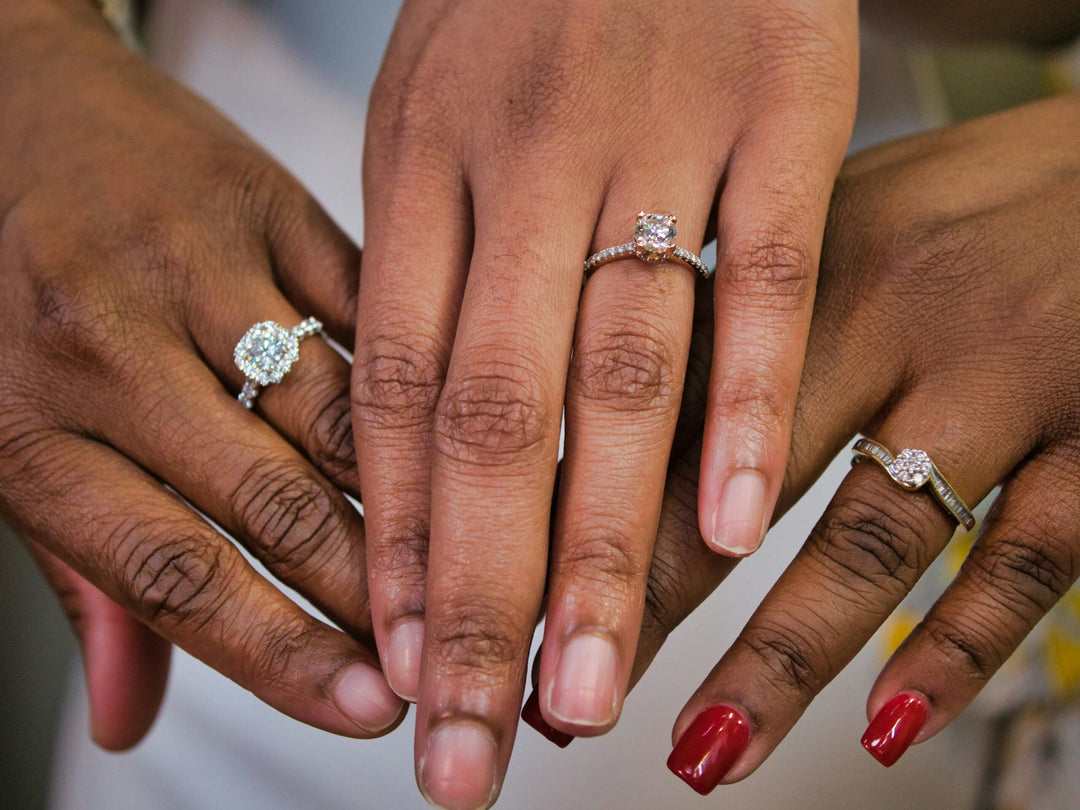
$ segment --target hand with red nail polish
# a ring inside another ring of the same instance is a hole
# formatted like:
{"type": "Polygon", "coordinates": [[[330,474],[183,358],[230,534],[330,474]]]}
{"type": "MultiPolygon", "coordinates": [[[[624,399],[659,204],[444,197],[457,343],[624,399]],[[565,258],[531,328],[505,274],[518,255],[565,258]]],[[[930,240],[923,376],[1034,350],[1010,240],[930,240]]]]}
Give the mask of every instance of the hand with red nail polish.
{"type": "MultiPolygon", "coordinates": [[[[1075,224],[1080,185],[1080,96],[1066,96],[869,150],[848,160],[836,187],[797,415],[786,503],[858,432],[865,431],[896,455],[906,448],[923,449],[959,499],[975,505],[1000,483],[1002,488],[955,580],[886,665],[869,698],[872,720],[862,743],[883,765],[892,766],[910,745],[935,734],[957,716],[1080,572],[1080,357],[1080,275],[1069,257],[1080,256],[1080,231],[1075,224]]],[[[869,640],[955,533],[957,521],[928,490],[901,486],[877,463],[853,466],[800,551],[675,723],[674,769],[697,789],[746,777],[769,755],[816,695],[869,640]],[[727,759],[731,746],[707,722],[716,705],[735,705],[755,722],[753,737],[739,758],[727,759]]],[[[687,556],[686,543],[670,549],[662,533],[655,552],[666,573],[655,592],[684,591],[704,558],[687,556]]],[[[676,464],[672,474],[690,477],[676,464]]]]}

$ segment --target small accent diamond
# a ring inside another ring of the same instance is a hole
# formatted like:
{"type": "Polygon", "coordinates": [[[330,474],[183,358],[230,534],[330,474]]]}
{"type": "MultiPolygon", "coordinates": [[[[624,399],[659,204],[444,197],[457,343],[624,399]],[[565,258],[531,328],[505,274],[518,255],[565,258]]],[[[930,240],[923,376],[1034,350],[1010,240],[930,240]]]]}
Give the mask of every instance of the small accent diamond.
{"type": "Polygon", "coordinates": [[[634,241],[635,253],[639,259],[649,262],[659,262],[668,259],[674,250],[677,232],[675,227],[676,217],[668,214],[652,214],[641,212],[638,217],[634,232],[634,241]]]}
{"type": "Polygon", "coordinates": [[[890,466],[890,470],[899,481],[915,488],[922,486],[930,476],[932,464],[927,453],[921,450],[905,449],[895,457],[890,466]]]}
{"type": "Polygon", "coordinates": [[[299,357],[299,339],[291,332],[271,320],[254,324],[238,343],[234,352],[234,359],[237,366],[246,377],[263,386],[280,382],[299,357]]]}

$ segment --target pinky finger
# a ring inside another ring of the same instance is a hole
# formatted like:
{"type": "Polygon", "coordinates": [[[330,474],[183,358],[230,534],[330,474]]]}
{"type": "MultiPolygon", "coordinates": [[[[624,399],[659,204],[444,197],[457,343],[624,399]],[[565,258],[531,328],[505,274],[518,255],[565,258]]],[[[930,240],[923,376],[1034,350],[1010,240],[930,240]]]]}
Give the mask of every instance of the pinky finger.
{"type": "Polygon", "coordinates": [[[1076,449],[1055,448],[1026,463],[1007,484],[991,510],[979,538],[955,580],[886,665],[869,696],[868,715],[872,719],[862,741],[866,750],[888,768],[913,744],[934,736],[964,710],[1035,626],[1069,589],[1080,573],[1080,470],[1076,470],[1076,449]]]}
{"type": "Polygon", "coordinates": [[[31,540],[28,545],[51,587],[57,595],[79,643],[83,661],[90,709],[90,728],[94,742],[106,749],[116,751],[128,749],[139,743],[150,729],[161,707],[170,666],[171,644],[119,606],[65,563],[31,540]]]}

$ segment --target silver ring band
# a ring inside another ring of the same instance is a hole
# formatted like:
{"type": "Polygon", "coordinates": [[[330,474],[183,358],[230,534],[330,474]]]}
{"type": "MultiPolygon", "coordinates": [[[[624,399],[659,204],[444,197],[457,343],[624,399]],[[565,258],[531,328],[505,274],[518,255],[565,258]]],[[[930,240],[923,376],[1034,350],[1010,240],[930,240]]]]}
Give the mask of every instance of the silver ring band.
{"type": "Polygon", "coordinates": [[[237,400],[247,408],[251,409],[262,388],[281,381],[299,357],[299,345],[302,340],[322,331],[323,325],[317,318],[309,317],[290,330],[272,321],[259,322],[250,328],[237,344],[234,350],[234,361],[245,377],[245,382],[237,400]]]}
{"type": "Polygon", "coordinates": [[[633,241],[602,250],[589,256],[584,265],[585,280],[599,267],[609,262],[629,258],[636,258],[650,264],[673,261],[681,263],[698,273],[702,278],[707,279],[713,275],[714,269],[708,267],[695,253],[675,245],[676,231],[676,219],[675,215],[639,212],[633,241]]]}
{"type": "Polygon", "coordinates": [[[906,490],[915,491],[929,483],[931,491],[941,506],[961,525],[969,532],[975,525],[975,518],[971,511],[931,460],[926,452],[921,450],[906,449],[894,457],[890,451],[878,442],[865,438],[860,438],[853,447],[852,465],[866,458],[874,461],[886,471],[892,480],[906,490]]]}

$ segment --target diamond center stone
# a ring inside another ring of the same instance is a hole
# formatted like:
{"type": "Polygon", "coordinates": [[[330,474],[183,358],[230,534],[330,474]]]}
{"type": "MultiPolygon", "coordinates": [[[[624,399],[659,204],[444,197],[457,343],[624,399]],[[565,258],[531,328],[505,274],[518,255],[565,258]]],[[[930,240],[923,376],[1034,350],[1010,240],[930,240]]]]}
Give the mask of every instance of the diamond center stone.
{"type": "Polygon", "coordinates": [[[652,214],[640,213],[634,231],[634,242],[636,255],[644,261],[657,262],[667,259],[674,251],[677,232],[675,227],[676,217],[672,215],[662,214],[652,214]]]}
{"type": "Polygon", "coordinates": [[[931,475],[931,462],[927,452],[920,450],[905,449],[895,458],[890,466],[892,472],[898,480],[913,487],[921,487],[931,475]]]}
{"type": "Polygon", "coordinates": [[[234,354],[234,359],[237,366],[246,377],[263,386],[280,382],[299,357],[299,342],[297,337],[289,330],[272,321],[256,323],[243,337],[237,345],[234,354]]]}

